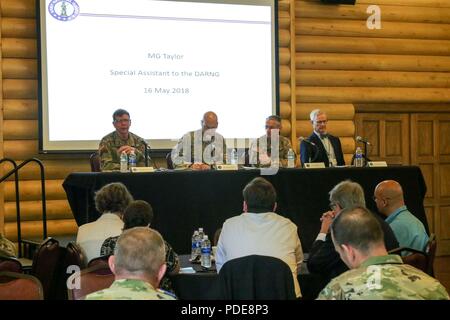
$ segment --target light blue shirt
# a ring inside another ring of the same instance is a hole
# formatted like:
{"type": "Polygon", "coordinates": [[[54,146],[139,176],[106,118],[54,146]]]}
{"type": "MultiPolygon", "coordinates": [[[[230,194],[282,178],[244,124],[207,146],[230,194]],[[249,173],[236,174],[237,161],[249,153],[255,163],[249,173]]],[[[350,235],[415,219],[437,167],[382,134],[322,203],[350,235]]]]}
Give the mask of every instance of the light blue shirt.
{"type": "Polygon", "coordinates": [[[424,250],[429,238],[422,222],[409,212],[406,206],[401,206],[403,207],[398,208],[395,212],[387,217],[385,221],[389,224],[395,235],[399,243],[400,247],[406,247],[422,251],[424,250]]]}

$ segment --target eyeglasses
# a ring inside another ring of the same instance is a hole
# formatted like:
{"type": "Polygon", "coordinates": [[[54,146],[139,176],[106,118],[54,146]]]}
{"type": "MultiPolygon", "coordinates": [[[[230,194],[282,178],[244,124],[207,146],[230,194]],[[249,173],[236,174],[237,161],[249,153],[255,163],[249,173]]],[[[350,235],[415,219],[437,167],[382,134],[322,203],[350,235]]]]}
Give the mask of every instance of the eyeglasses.
{"type": "Polygon", "coordinates": [[[272,129],[272,130],[276,129],[280,129],[280,127],[269,126],[267,125],[266,124],[265,129],[272,129]]]}
{"type": "Polygon", "coordinates": [[[335,211],[337,207],[337,204],[333,202],[329,204],[330,209],[333,211],[335,211]]]}
{"type": "Polygon", "coordinates": [[[316,121],[316,124],[325,124],[329,121],[328,120],[325,120],[321,121],[316,121]]]}
{"type": "Polygon", "coordinates": [[[118,119],[114,120],[114,123],[127,123],[131,122],[131,119],[118,119]]]}

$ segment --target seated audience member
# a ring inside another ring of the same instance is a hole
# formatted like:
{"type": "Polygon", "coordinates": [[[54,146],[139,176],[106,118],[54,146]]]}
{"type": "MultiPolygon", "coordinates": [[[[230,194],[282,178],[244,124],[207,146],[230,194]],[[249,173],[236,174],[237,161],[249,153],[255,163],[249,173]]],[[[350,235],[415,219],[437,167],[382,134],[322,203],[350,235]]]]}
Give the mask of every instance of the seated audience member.
{"type": "Polygon", "coordinates": [[[109,257],[109,265],[115,276],[115,280],[109,288],[92,293],[86,296],[86,300],[174,300],[173,296],[157,288],[166,270],[165,257],[165,246],[164,241],[160,234],[155,230],[145,227],[136,227],[124,231],[118,240],[115,248],[114,255],[109,257]]]}
{"type": "Polygon", "coordinates": [[[266,134],[262,136],[257,140],[254,140],[250,146],[249,151],[249,160],[250,164],[260,167],[269,167],[274,160],[279,161],[279,165],[283,167],[287,167],[288,158],[287,158],[289,149],[292,149],[290,141],[286,137],[279,135],[282,127],[280,117],[276,115],[271,115],[266,120],[265,128],[266,130],[266,134]],[[278,141],[278,159],[272,159],[271,154],[272,150],[272,132],[274,137],[277,137],[278,141]],[[260,143],[264,141],[266,145],[261,146],[260,143]]]}
{"type": "MultiPolygon", "coordinates": [[[[150,227],[153,217],[153,210],[150,204],[142,200],[135,200],[126,209],[123,216],[124,227],[123,228],[124,231],[135,227],[150,227]]],[[[180,268],[178,256],[171,246],[164,240],[165,245],[166,261],[167,270],[160,283],[160,288],[167,291],[173,291],[171,282],[167,275],[170,274],[177,274],[180,268]]],[[[103,256],[113,254],[119,236],[115,236],[108,238],[104,241],[100,250],[100,255],[103,256]]]]}
{"type": "Polygon", "coordinates": [[[335,248],[341,258],[351,270],[344,273],[331,281],[320,293],[318,299],[343,300],[377,300],[386,299],[425,300],[450,299],[446,290],[436,279],[409,265],[403,263],[401,258],[397,255],[388,255],[383,239],[383,232],[378,221],[374,217],[366,208],[359,207],[350,209],[344,209],[334,220],[331,226],[331,233],[335,248]]]}
{"type": "Polygon", "coordinates": [[[201,123],[202,128],[198,130],[189,132],[184,135],[173,149],[171,155],[173,163],[176,168],[182,168],[188,166],[194,170],[209,170],[214,163],[221,164],[226,163],[226,159],[227,149],[225,140],[222,135],[216,132],[218,125],[218,117],[214,112],[208,111],[203,116],[201,123]]]}
{"type": "MultiPolygon", "coordinates": [[[[320,231],[310,250],[307,265],[310,272],[320,274],[327,280],[331,279],[348,270],[347,266],[340,258],[334,247],[329,230],[329,227],[332,222],[334,217],[338,216],[341,210],[354,207],[365,207],[365,201],[364,192],[362,188],[358,183],[349,180],[338,183],[329,193],[331,211],[324,213],[321,219],[322,222],[320,231]]],[[[379,222],[383,230],[385,244],[389,251],[398,247],[398,242],[393,232],[387,223],[377,215],[373,215],[379,222]]]]}
{"type": "Polygon", "coordinates": [[[290,267],[294,281],[296,296],[301,297],[300,287],[297,278],[297,266],[303,261],[303,254],[301,245],[297,230],[297,226],[288,219],[274,213],[276,209],[276,192],[272,184],[263,178],[257,177],[247,184],[243,191],[243,214],[226,220],[222,228],[217,246],[216,265],[218,273],[225,262],[233,259],[250,255],[258,255],[269,256],[281,259],[290,267]]]}
{"type": "Polygon", "coordinates": [[[373,197],[379,212],[387,217],[385,221],[390,225],[398,241],[400,247],[407,247],[418,250],[423,251],[429,239],[424,226],[421,221],[410,212],[405,205],[403,195],[403,191],[401,186],[397,181],[391,180],[385,180],[376,186],[373,197]]]}
{"type": "Polygon", "coordinates": [[[95,202],[96,208],[102,215],[94,222],[85,224],[79,227],[76,241],[83,251],[86,261],[89,262],[90,260],[99,256],[100,249],[105,239],[106,239],[112,236],[117,236],[121,234],[123,227],[122,215],[125,209],[133,200],[133,198],[126,187],[121,183],[111,183],[102,187],[95,195],[95,202]]]}
{"type": "Polygon", "coordinates": [[[313,133],[308,138],[309,141],[315,144],[315,147],[303,140],[300,145],[300,155],[302,164],[312,162],[323,162],[326,167],[333,166],[341,166],[345,165],[341,144],[339,138],[332,135],[327,132],[327,123],[328,121],[326,113],[318,109],[314,109],[310,114],[310,118],[313,128],[313,133]]]}
{"type": "Polygon", "coordinates": [[[0,233],[0,256],[7,257],[17,257],[16,253],[16,249],[14,243],[13,243],[5,237],[4,237],[2,233],[0,233]]]}
{"type": "Polygon", "coordinates": [[[145,166],[145,149],[146,145],[144,139],[130,132],[129,129],[131,125],[130,115],[125,109],[117,109],[113,115],[113,124],[116,130],[103,137],[99,145],[99,153],[101,164],[101,171],[110,170],[120,170],[120,156],[124,150],[128,156],[132,151],[135,153],[136,157],[137,166],[145,166]]]}

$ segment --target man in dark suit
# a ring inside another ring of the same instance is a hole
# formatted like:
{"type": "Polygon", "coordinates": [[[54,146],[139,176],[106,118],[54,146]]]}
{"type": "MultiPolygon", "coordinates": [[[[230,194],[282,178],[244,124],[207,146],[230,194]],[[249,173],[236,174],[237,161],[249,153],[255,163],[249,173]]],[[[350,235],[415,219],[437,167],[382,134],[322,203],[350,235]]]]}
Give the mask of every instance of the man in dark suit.
{"type": "Polygon", "coordinates": [[[327,123],[328,121],[326,113],[318,109],[314,109],[310,114],[310,117],[314,132],[308,137],[307,141],[302,141],[300,145],[300,155],[302,164],[313,162],[323,162],[326,167],[333,166],[341,166],[345,165],[341,144],[339,138],[327,133],[327,123]]]}
{"type": "MultiPolygon", "coordinates": [[[[312,273],[319,274],[328,281],[348,270],[347,266],[341,259],[334,246],[329,229],[332,222],[340,213],[343,209],[366,206],[363,188],[358,183],[348,180],[338,183],[329,193],[330,206],[331,211],[324,213],[321,219],[321,228],[319,233],[310,250],[307,262],[308,270],[312,273]]],[[[385,247],[388,251],[399,247],[398,241],[389,225],[380,217],[374,213],[373,214],[380,224],[383,231],[385,247]]]]}

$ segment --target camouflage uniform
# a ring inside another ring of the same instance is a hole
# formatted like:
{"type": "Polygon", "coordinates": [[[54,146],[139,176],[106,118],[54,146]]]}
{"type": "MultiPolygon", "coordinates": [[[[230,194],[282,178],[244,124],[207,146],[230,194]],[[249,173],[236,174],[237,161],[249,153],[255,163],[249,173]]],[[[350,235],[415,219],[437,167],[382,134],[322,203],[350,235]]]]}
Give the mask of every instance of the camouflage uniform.
{"type": "Polygon", "coordinates": [[[175,296],[172,295],[164,291],[159,289],[155,289],[148,283],[142,280],[130,279],[122,279],[120,280],[116,280],[109,288],[92,293],[86,296],[86,300],[176,300],[175,296]]]}
{"type": "Polygon", "coordinates": [[[318,298],[320,300],[390,300],[394,299],[411,300],[448,300],[449,296],[446,290],[438,281],[419,270],[409,265],[402,263],[402,259],[397,255],[387,255],[385,256],[377,256],[369,258],[357,269],[350,270],[335,278],[323,289],[318,298]]]}
{"type": "MultiPolygon", "coordinates": [[[[259,159],[259,155],[258,148],[260,140],[264,141],[264,138],[267,142],[267,152],[266,152],[269,157],[271,156],[271,139],[265,135],[256,140],[252,142],[249,149],[249,160],[250,164],[259,167],[270,167],[270,163],[268,164],[261,164],[259,159]]],[[[290,140],[285,137],[280,135],[279,138],[279,159],[282,167],[287,167],[287,156],[289,149],[292,149],[291,145],[290,140]]]]}
{"type": "MultiPolygon", "coordinates": [[[[208,147],[212,150],[211,136],[206,133],[204,138],[201,128],[199,130],[186,133],[177,143],[177,144],[172,151],[172,158],[175,168],[181,168],[189,166],[189,164],[199,162],[210,164],[206,162],[202,155],[208,147]],[[190,155],[186,154],[184,150],[185,146],[190,148],[190,155]]],[[[226,142],[222,135],[215,132],[215,151],[214,156],[211,156],[215,163],[226,163],[227,155],[227,151],[226,142]]]]}
{"type": "Polygon", "coordinates": [[[145,158],[144,154],[145,150],[145,145],[142,138],[130,132],[129,133],[128,140],[122,140],[116,131],[115,131],[102,138],[99,147],[99,153],[101,161],[101,171],[116,170],[120,170],[120,156],[117,151],[121,147],[127,145],[136,148],[136,156],[137,166],[145,166],[145,158]]]}
{"type": "Polygon", "coordinates": [[[0,254],[1,256],[12,257],[16,257],[15,245],[9,240],[4,237],[3,234],[0,233],[0,254]]]}

